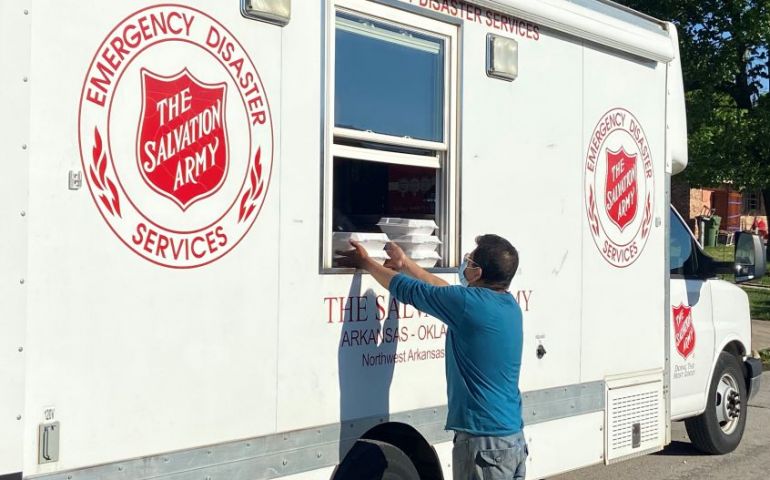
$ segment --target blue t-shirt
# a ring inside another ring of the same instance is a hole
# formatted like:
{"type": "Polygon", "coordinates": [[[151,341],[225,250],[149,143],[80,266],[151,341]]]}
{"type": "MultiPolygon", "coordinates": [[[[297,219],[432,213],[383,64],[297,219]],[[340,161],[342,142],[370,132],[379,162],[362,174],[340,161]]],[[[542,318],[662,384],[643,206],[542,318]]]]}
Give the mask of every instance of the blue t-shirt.
{"type": "Polygon", "coordinates": [[[455,286],[434,286],[399,273],[390,282],[389,291],[401,302],[408,303],[446,323],[449,327],[446,339],[446,368],[448,403],[447,429],[483,436],[504,436],[520,432],[523,426],[521,415],[521,398],[518,386],[523,342],[521,309],[511,294],[482,288],[455,286]]]}

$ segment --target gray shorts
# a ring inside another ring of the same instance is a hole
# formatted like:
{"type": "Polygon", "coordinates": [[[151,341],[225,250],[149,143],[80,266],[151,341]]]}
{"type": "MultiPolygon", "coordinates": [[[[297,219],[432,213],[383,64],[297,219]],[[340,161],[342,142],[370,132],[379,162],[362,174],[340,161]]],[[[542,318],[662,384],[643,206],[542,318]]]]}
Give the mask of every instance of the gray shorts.
{"type": "Polygon", "coordinates": [[[524,480],[526,473],[526,460],[528,453],[527,445],[523,432],[501,437],[483,436],[475,436],[462,432],[456,432],[455,435],[452,455],[453,463],[453,480],[524,480]]]}

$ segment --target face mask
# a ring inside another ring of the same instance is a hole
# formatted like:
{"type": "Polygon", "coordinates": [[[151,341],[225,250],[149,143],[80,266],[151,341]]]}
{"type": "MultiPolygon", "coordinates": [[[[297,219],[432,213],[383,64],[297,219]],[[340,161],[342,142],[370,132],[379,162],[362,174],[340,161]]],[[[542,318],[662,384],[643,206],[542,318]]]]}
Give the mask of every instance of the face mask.
{"type": "Polygon", "coordinates": [[[464,259],[458,269],[458,274],[460,283],[465,287],[469,287],[469,283],[465,275],[465,271],[468,265],[468,263],[467,259],[464,259]]]}

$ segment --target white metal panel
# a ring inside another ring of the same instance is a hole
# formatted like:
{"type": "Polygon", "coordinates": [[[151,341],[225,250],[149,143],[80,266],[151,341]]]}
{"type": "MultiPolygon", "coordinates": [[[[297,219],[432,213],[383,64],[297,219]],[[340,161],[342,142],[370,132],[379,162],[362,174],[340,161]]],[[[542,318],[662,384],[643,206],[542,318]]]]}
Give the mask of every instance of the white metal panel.
{"type": "Polygon", "coordinates": [[[280,237],[294,240],[299,247],[281,250],[280,269],[288,273],[279,277],[282,320],[279,324],[278,400],[278,430],[292,430],[306,425],[332,423],[336,417],[334,413],[320,414],[328,409],[337,412],[335,394],[337,382],[335,375],[336,342],[334,333],[329,333],[323,318],[323,297],[314,279],[318,277],[321,204],[320,200],[322,155],[321,136],[322,122],[321,101],[324,96],[322,50],[323,4],[316,2],[293,12],[291,22],[283,29],[282,40],[283,104],[282,147],[285,159],[291,159],[282,172],[280,237]],[[316,47],[307,49],[309,38],[316,47]],[[299,85],[313,85],[308,88],[299,85]]]}
{"type": "Polygon", "coordinates": [[[747,294],[740,287],[722,280],[712,279],[709,282],[711,290],[713,310],[714,336],[714,356],[703,395],[706,400],[710,383],[713,377],[719,355],[726,349],[727,345],[733,343],[738,345],[738,350],[750,356],[753,348],[751,337],[750,307],[747,294]]]}
{"type": "Polygon", "coordinates": [[[0,243],[0,391],[0,476],[7,473],[18,472],[22,470],[24,391],[24,357],[26,318],[27,235],[28,204],[29,138],[29,105],[30,97],[29,64],[30,47],[29,42],[29,2],[2,0],[0,6],[0,103],[2,110],[0,117],[0,143],[4,150],[1,159],[3,173],[0,177],[0,222],[3,234],[0,243]]]}
{"type": "MultiPolygon", "coordinates": [[[[671,391],[671,417],[677,419],[701,413],[705,408],[712,368],[715,360],[715,327],[713,314],[714,305],[711,286],[713,282],[694,279],[671,278],[670,282],[671,286],[671,338],[670,347],[671,391]],[[685,342],[692,342],[692,346],[686,345],[685,342]]],[[[734,313],[731,309],[731,318],[734,313]]]]}
{"type": "Polygon", "coordinates": [[[582,170],[581,161],[582,140],[580,131],[582,100],[582,46],[558,34],[543,32],[537,41],[521,39],[519,43],[519,76],[514,82],[507,82],[487,77],[485,66],[486,33],[491,30],[469,23],[464,26],[464,40],[462,160],[462,252],[474,249],[474,238],[480,234],[495,233],[509,239],[519,252],[520,265],[511,288],[524,312],[524,346],[521,382],[522,391],[578,383],[580,370],[581,274],[580,231],[583,212],[580,202],[582,170]],[[541,359],[536,358],[536,350],[541,342],[548,353],[541,359]]]}
{"type": "Polygon", "coordinates": [[[492,25],[501,25],[500,13],[512,15],[522,20],[533,22],[539,26],[555,30],[602,45],[656,61],[667,62],[673,58],[674,53],[671,41],[661,28],[659,32],[654,32],[654,23],[648,22],[648,29],[601,12],[596,8],[588,8],[567,0],[549,0],[534,2],[523,0],[476,0],[468,3],[462,2],[451,3],[426,0],[415,0],[411,3],[443,13],[459,17],[471,22],[492,25]]]}
{"type": "MultiPolygon", "coordinates": [[[[102,218],[86,186],[76,192],[67,189],[67,171],[82,169],[78,149],[78,103],[87,69],[100,44],[123,18],[151,4],[147,2],[47,1],[37,3],[32,30],[32,77],[35,89],[32,104],[32,149],[30,215],[29,348],[26,414],[30,419],[25,434],[25,474],[32,475],[269,433],[275,430],[275,388],[277,313],[278,181],[271,182],[266,202],[249,233],[225,258],[192,270],[165,268],[145,260],[124,245],[102,218]],[[51,407],[61,425],[60,462],[37,466],[37,425],[45,408],[51,407]],[[77,26],[62,28],[62,15],[77,26]]],[[[277,136],[280,123],[280,28],[242,18],[236,2],[195,1],[190,5],[218,20],[243,44],[262,78],[277,136]]],[[[164,75],[195,57],[194,46],[178,55],[168,55],[169,45],[141,52],[115,90],[140,105],[140,90],[135,87],[139,67],[154,55],[166,54],[164,75]]],[[[138,119],[116,114],[109,138],[115,158],[133,158],[138,119]]],[[[225,81],[235,93],[234,82],[222,71],[200,67],[194,72],[206,81],[225,81]]],[[[230,136],[230,149],[243,151],[242,138],[230,136]]],[[[275,140],[274,177],[279,176],[280,153],[275,140]]],[[[134,192],[140,200],[156,194],[138,187],[134,192]]],[[[235,134],[240,127],[233,122],[229,126],[235,134]]],[[[235,113],[240,103],[229,103],[235,113]]],[[[117,168],[130,168],[129,161],[117,168]]]]}
{"type": "Polygon", "coordinates": [[[608,382],[606,414],[606,449],[605,456],[608,463],[618,459],[661,449],[665,444],[665,410],[663,392],[663,383],[660,379],[654,382],[615,387],[612,383],[608,382]]]}
{"type": "MultiPolygon", "coordinates": [[[[443,354],[445,334],[440,323],[417,312],[413,307],[393,304],[390,294],[367,275],[319,274],[322,212],[321,191],[323,106],[319,93],[327,88],[307,88],[308,82],[322,82],[326,60],[321,49],[307,49],[308,39],[324,39],[324,24],[318,20],[328,13],[320,3],[297,11],[283,35],[284,122],[282,128],[283,151],[289,166],[283,171],[281,201],[281,242],[297,246],[283,250],[281,257],[281,316],[279,339],[278,430],[288,430],[358,418],[381,415],[446,403],[443,354]]],[[[450,274],[444,277],[453,282],[457,276],[450,274]]]]}
{"type": "Polygon", "coordinates": [[[601,462],[603,458],[603,433],[604,415],[602,411],[590,414],[572,417],[525,427],[524,432],[528,442],[529,454],[527,461],[527,478],[545,478],[561,473],[601,462]]]}
{"type": "Polygon", "coordinates": [[[722,351],[729,342],[736,341],[740,343],[748,355],[752,352],[751,333],[751,323],[746,320],[750,318],[750,311],[748,298],[745,292],[737,286],[721,280],[709,280],[713,301],[713,317],[715,332],[715,355],[722,351]]]}
{"type": "Polygon", "coordinates": [[[598,380],[610,375],[664,368],[664,309],[669,308],[664,302],[666,285],[664,220],[669,208],[665,201],[665,65],[636,61],[632,58],[588,47],[584,51],[584,80],[583,153],[585,190],[582,198],[585,203],[583,214],[583,305],[581,382],[598,380]],[[611,151],[620,152],[621,147],[636,159],[636,174],[633,183],[626,186],[636,191],[635,216],[629,221],[631,209],[625,218],[612,219],[604,191],[613,177],[608,176],[611,151]],[[594,223],[588,217],[591,194],[589,186],[596,188],[594,210],[599,219],[594,223]],[[621,121],[603,134],[607,114],[621,121]],[[593,171],[587,158],[596,155],[593,171]],[[646,209],[648,192],[650,209],[646,209]],[[651,167],[652,177],[646,176],[651,167]]]}
{"type": "Polygon", "coordinates": [[[688,161],[687,126],[687,122],[681,60],[679,50],[678,33],[675,25],[667,22],[667,27],[675,54],[668,66],[667,79],[667,104],[666,108],[667,124],[667,152],[666,169],[673,174],[678,174],[686,168],[688,161]]]}

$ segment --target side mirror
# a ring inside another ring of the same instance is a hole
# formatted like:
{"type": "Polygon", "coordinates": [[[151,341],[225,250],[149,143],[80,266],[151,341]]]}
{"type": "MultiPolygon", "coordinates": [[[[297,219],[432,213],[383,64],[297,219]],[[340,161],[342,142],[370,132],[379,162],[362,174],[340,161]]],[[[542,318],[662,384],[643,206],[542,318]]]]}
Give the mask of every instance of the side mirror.
{"type": "Polygon", "coordinates": [[[746,232],[737,232],[735,244],[735,282],[742,282],[763,277],[766,271],[766,250],[762,238],[758,235],[746,232]]]}

